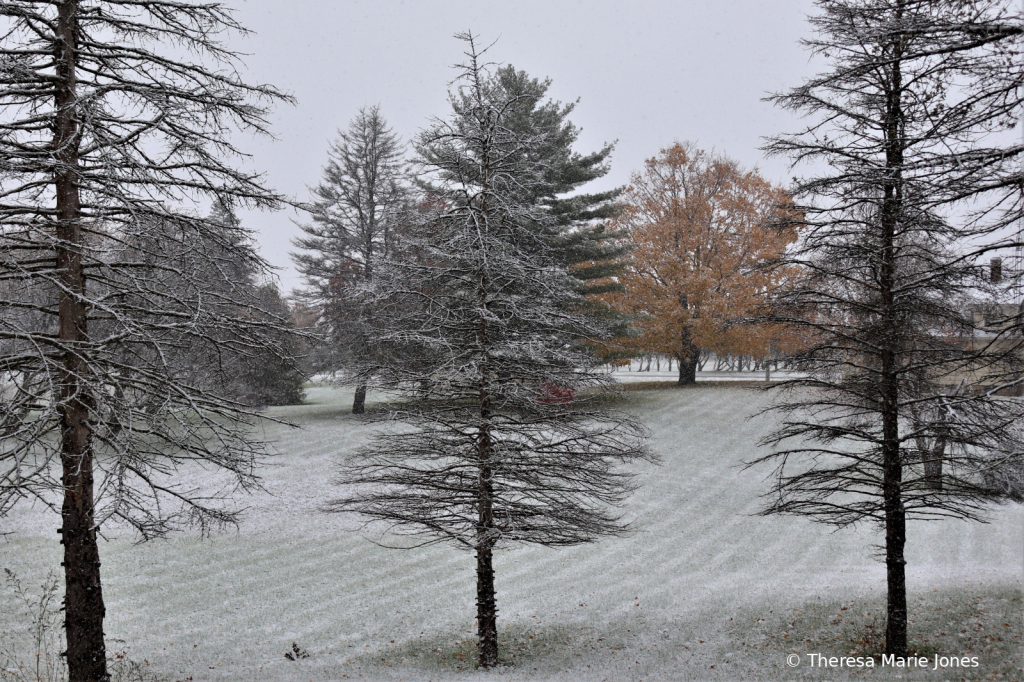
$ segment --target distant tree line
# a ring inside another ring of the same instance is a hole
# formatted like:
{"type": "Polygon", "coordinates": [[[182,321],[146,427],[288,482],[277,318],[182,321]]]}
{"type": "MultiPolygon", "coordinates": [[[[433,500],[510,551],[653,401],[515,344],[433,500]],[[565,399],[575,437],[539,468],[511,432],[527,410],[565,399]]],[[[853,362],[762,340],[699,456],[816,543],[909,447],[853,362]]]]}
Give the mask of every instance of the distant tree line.
{"type": "MultiPolygon", "coordinates": [[[[736,358],[753,357],[759,366],[783,356],[795,342],[782,326],[750,323],[749,319],[771,291],[783,284],[785,271],[766,269],[796,238],[788,195],[753,172],[743,172],[734,161],[705,153],[691,144],[677,144],[663,151],[627,189],[581,195],[579,188],[607,173],[611,145],[585,157],[570,150],[578,133],[567,118],[573,107],[541,102],[548,85],[506,66],[492,74],[490,86],[531,103],[514,107],[511,127],[540,133],[544,141],[537,157],[546,170],[532,200],[548,211],[551,246],[570,269],[590,314],[613,326],[614,337],[591,346],[605,361],[656,354],[670,356],[679,369],[679,383],[694,383],[697,369],[712,354],[736,358]]],[[[296,299],[314,312],[323,344],[313,351],[313,370],[340,376],[357,387],[352,412],[363,412],[367,381],[380,372],[368,354],[369,311],[360,309],[352,293],[372,280],[377,264],[393,254],[406,228],[434,199],[412,185],[397,136],[387,130],[378,108],[361,112],[330,150],[330,160],[309,207],[312,223],[301,226],[306,235],[296,241],[295,262],[308,283],[296,299]]]]}

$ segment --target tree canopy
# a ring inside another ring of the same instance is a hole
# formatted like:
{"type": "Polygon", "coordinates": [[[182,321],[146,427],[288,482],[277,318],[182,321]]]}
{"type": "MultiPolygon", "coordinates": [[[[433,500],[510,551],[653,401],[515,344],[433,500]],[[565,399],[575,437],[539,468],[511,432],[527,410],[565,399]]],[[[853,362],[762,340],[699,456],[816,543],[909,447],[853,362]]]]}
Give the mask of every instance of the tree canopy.
{"type": "Polygon", "coordinates": [[[703,349],[723,353],[767,355],[783,333],[781,329],[743,324],[744,319],[753,315],[777,284],[782,272],[764,267],[780,258],[796,239],[791,201],[785,192],[762,178],[757,171],[743,172],[734,161],[697,149],[694,145],[676,143],[646,162],[644,171],[635,175],[623,198],[623,209],[613,226],[624,233],[631,249],[629,267],[618,277],[625,291],[603,297],[615,308],[633,316],[636,336],[619,341],[631,349],[672,355],[679,361],[680,383],[693,383],[699,355],[703,349]]]}

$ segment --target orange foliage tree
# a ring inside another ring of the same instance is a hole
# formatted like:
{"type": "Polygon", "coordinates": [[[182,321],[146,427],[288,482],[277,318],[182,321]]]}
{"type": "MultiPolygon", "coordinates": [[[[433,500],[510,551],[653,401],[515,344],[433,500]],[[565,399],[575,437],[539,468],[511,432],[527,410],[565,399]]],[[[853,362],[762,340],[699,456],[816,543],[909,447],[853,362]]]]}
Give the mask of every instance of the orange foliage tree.
{"type": "Polygon", "coordinates": [[[781,329],[747,325],[741,320],[754,314],[768,292],[778,285],[781,275],[760,266],[777,259],[796,238],[790,198],[782,189],[767,182],[756,170],[744,172],[735,161],[697,149],[691,144],[676,143],[645,163],[644,172],[635,174],[623,198],[624,206],[615,226],[626,234],[633,248],[631,264],[619,278],[626,291],[609,294],[604,298],[612,307],[635,316],[635,336],[620,341],[628,350],[672,355],[679,363],[679,384],[694,383],[701,350],[766,357],[787,342],[781,329]]]}

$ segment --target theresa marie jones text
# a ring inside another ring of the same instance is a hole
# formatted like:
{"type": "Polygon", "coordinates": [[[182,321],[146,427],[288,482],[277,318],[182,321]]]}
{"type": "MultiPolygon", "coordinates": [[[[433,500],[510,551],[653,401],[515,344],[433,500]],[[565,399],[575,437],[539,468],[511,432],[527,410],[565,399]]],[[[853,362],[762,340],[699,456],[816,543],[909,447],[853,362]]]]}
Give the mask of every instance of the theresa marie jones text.
{"type": "Polygon", "coordinates": [[[954,656],[936,655],[931,657],[917,656],[902,657],[890,655],[882,655],[879,659],[869,656],[827,656],[815,653],[811,653],[803,655],[810,667],[819,668],[868,668],[872,667],[930,669],[934,670],[960,668],[979,668],[979,660],[977,656],[954,656]]]}

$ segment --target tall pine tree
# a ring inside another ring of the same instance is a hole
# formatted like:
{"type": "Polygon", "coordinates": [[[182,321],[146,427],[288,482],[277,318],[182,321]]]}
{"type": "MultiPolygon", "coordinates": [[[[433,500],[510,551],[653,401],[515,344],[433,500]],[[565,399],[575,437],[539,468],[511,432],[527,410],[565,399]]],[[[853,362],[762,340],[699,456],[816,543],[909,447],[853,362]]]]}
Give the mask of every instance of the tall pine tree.
{"type": "Polygon", "coordinates": [[[592,361],[581,338],[599,339],[603,331],[579,310],[579,286],[547,238],[555,229],[552,216],[534,199],[544,191],[546,166],[538,162],[547,139],[543,131],[521,129],[511,124],[524,95],[509,95],[496,88],[482,65],[471,34],[459,36],[470,45],[457,90],[450,94],[452,115],[419,135],[417,149],[432,207],[410,235],[405,257],[382,264],[364,299],[374,310],[382,343],[423,349],[416,367],[404,364],[406,400],[378,418],[406,426],[381,433],[346,467],[340,480],[351,488],[328,509],[360,513],[427,542],[450,542],[476,553],[479,663],[484,669],[498,664],[497,614],[493,554],[498,547],[519,543],[570,546],[624,530],[614,509],[631,489],[630,476],[613,465],[649,458],[642,427],[626,415],[603,408],[600,390],[608,376],[591,371],[592,361]],[[429,386],[431,400],[422,400],[422,386],[429,386]]]}
{"type": "Polygon", "coordinates": [[[378,107],[374,106],[360,111],[331,146],[321,183],[311,189],[314,199],[307,207],[313,222],[299,226],[306,235],[294,241],[299,250],[292,256],[306,283],[306,288],[298,292],[298,298],[304,307],[316,313],[315,329],[319,332],[320,341],[313,353],[313,371],[340,374],[356,385],[352,412],[358,414],[364,411],[367,383],[380,368],[367,337],[372,334],[372,311],[361,306],[355,293],[358,288],[372,281],[377,264],[388,257],[408,212],[409,193],[404,175],[403,145],[389,128],[378,107]]]}

